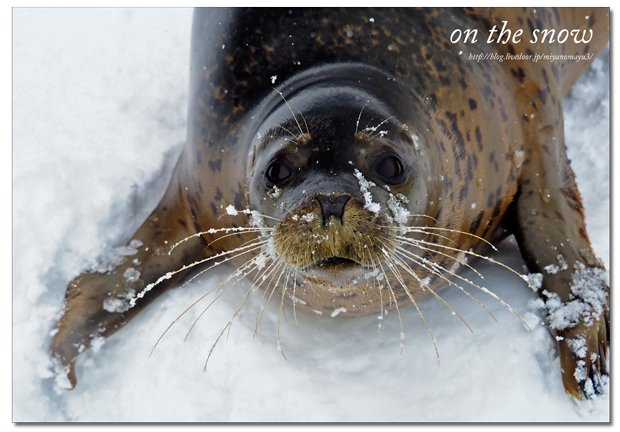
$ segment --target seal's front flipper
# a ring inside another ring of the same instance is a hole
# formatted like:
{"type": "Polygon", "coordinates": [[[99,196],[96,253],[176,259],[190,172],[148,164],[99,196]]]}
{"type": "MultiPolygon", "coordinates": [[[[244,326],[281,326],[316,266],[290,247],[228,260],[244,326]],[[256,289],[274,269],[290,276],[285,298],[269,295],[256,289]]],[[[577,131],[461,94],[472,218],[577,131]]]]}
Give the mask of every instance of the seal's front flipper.
{"type": "Polygon", "coordinates": [[[52,339],[52,353],[60,361],[66,372],[72,387],[77,383],[74,367],[77,356],[98,341],[108,337],[120,329],[156,297],[174,285],[184,276],[184,272],[179,273],[161,283],[131,308],[129,302],[146,285],[154,282],[166,273],[180,268],[190,260],[195,260],[205,256],[205,242],[197,239],[183,244],[169,256],[168,252],[173,244],[196,232],[191,216],[192,212],[179,189],[177,171],[162,201],[136,233],[126,248],[122,262],[109,273],[85,273],[74,279],[67,288],[64,313],[57,325],[57,332],[52,339]]]}
{"type": "MultiPolygon", "coordinates": [[[[505,220],[506,224],[515,235],[521,252],[530,272],[543,274],[542,285],[539,292],[547,307],[547,322],[551,332],[558,341],[563,381],[566,392],[578,398],[586,397],[601,391],[600,373],[607,374],[605,363],[609,341],[609,289],[603,264],[594,256],[585,227],[583,207],[564,144],[562,122],[555,126],[537,123],[530,128],[526,140],[526,158],[522,168],[519,192],[511,206],[505,220]]],[[[541,123],[546,119],[541,115],[541,123]]]]}

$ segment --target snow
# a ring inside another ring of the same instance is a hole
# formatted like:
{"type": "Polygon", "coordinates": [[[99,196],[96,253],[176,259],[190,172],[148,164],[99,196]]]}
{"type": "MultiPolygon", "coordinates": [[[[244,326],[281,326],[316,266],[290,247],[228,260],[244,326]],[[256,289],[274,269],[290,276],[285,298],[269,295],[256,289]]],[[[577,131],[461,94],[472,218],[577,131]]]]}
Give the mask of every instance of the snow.
{"type": "MultiPolygon", "coordinates": [[[[414,307],[399,310],[407,337],[401,356],[401,326],[396,312],[386,315],[377,333],[376,316],[351,319],[296,312],[286,305],[280,325],[280,343],[287,360],[277,351],[279,300],[270,302],[254,337],[261,294],[251,298],[212,352],[206,373],[202,369],[211,349],[251,284],[235,286],[208,310],[183,344],[186,332],[208,303],[191,309],[163,338],[151,357],[149,353],[160,335],[191,303],[225,279],[233,270],[222,265],[184,287],[167,292],[117,334],[83,353],[77,361],[78,385],[70,391],[49,354],[51,335],[62,310],[67,282],[105,257],[129,251],[124,245],[161,198],[186,135],[190,9],[15,9],[13,15],[13,350],[13,420],[18,422],[81,421],[182,421],[199,422],[396,421],[433,422],[442,421],[597,422],[610,420],[610,393],[579,403],[564,395],[554,340],[549,336],[535,302],[536,294],[518,277],[496,265],[478,260],[474,265],[485,277],[484,286],[515,309],[532,330],[528,331],[509,310],[482,292],[471,291],[497,319],[497,323],[477,304],[454,288],[439,293],[470,324],[472,332],[432,297],[418,304],[436,339],[441,362],[438,366],[433,341],[414,307]]],[[[573,91],[566,105],[566,139],[587,212],[588,231],[596,253],[610,268],[609,191],[609,113],[608,54],[602,56],[573,91]]],[[[513,240],[509,239],[491,257],[516,269],[523,268],[513,240]]],[[[474,272],[464,268],[462,276],[475,281],[474,272]]]]}
{"type": "Polygon", "coordinates": [[[111,313],[119,312],[120,313],[125,312],[130,309],[130,305],[128,302],[124,302],[122,299],[116,298],[108,298],[103,303],[103,309],[111,313]]]}
{"type": "Polygon", "coordinates": [[[380,204],[373,202],[372,194],[370,188],[377,185],[373,182],[367,180],[359,170],[356,167],[354,170],[354,174],[358,181],[360,188],[365,200],[364,208],[376,214],[378,214],[381,209],[380,204]]]}
{"type": "Polygon", "coordinates": [[[537,292],[542,286],[543,276],[541,273],[530,273],[532,274],[524,275],[525,279],[529,284],[533,291],[537,292]]]}
{"type": "Polygon", "coordinates": [[[301,219],[309,223],[313,221],[315,217],[316,216],[312,213],[308,213],[301,216],[301,219]]]}
{"type": "Polygon", "coordinates": [[[281,196],[282,190],[275,185],[274,185],[272,189],[271,190],[267,192],[268,196],[275,199],[279,198],[281,196]]]}
{"type": "MultiPolygon", "coordinates": [[[[405,204],[410,201],[402,194],[398,194],[398,198],[391,193],[388,198],[387,205],[391,212],[395,222],[402,227],[406,227],[409,219],[410,213],[405,204]]],[[[402,236],[406,234],[406,228],[401,231],[402,236]]]]}
{"type": "Polygon", "coordinates": [[[333,318],[337,316],[338,314],[342,312],[346,312],[348,310],[344,307],[341,307],[336,309],[329,315],[333,318]]]}
{"type": "Polygon", "coordinates": [[[588,326],[592,326],[604,312],[604,306],[608,295],[605,289],[605,285],[609,283],[607,276],[607,272],[602,269],[594,268],[586,268],[582,263],[576,263],[570,286],[572,292],[571,301],[563,303],[555,293],[546,301],[546,308],[549,314],[549,326],[555,329],[560,330],[572,327],[582,321],[588,326]]]}

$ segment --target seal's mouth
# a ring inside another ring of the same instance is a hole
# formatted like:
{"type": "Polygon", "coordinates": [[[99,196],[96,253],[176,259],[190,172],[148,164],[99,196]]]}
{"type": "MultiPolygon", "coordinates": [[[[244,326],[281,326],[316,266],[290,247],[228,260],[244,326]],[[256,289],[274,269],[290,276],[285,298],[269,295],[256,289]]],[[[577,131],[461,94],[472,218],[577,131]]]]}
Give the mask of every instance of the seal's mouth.
{"type": "Polygon", "coordinates": [[[357,268],[371,270],[375,267],[359,263],[349,258],[343,257],[336,256],[316,261],[310,264],[304,268],[304,270],[313,269],[333,271],[349,270],[357,268]]]}

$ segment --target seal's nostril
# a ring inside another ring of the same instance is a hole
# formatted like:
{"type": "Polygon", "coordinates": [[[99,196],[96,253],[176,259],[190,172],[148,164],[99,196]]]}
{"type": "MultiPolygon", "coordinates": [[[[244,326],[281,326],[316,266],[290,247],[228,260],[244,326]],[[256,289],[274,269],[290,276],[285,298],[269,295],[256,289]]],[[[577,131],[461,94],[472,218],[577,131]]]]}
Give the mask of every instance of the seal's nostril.
{"type": "Polygon", "coordinates": [[[326,224],[331,216],[333,216],[341,221],[342,219],[345,203],[350,199],[350,195],[345,195],[331,196],[319,194],[316,198],[321,205],[324,223],[326,224]]]}

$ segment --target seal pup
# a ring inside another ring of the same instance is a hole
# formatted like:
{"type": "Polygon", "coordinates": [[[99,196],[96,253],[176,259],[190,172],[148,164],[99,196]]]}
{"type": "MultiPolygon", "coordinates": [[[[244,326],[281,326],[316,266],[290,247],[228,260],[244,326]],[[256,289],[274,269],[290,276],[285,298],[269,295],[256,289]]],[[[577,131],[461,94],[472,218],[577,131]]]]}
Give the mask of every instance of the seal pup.
{"type": "Polygon", "coordinates": [[[553,61],[474,61],[469,59],[491,49],[504,56],[520,53],[530,56],[596,55],[609,40],[609,9],[479,9],[299,9],[265,10],[237,9],[196,10],[193,25],[188,139],[164,198],[129,242],[122,262],[108,274],[86,273],[73,280],[67,288],[65,309],[52,342],[52,352],[65,367],[72,385],[76,384],[75,359],[96,338],[111,336],[165,290],[175,285],[201,264],[209,268],[229,260],[237,264],[229,285],[248,275],[255,279],[248,296],[263,286],[265,303],[274,297],[297,308],[328,316],[375,314],[413,304],[429,294],[442,301],[436,290],[441,285],[451,285],[473,297],[473,290],[489,291],[459,277],[457,269],[512,232],[531,273],[542,275],[539,292],[547,307],[549,329],[558,341],[565,390],[578,398],[600,391],[609,339],[608,287],[585,230],[583,208],[564,145],[561,99],[590,63],[555,56],[553,61]],[[574,29],[587,38],[530,42],[539,29],[574,29]],[[451,42],[455,30],[477,29],[478,40],[451,42]],[[506,41],[498,31],[491,46],[484,39],[494,29],[512,32],[506,41]]]}

